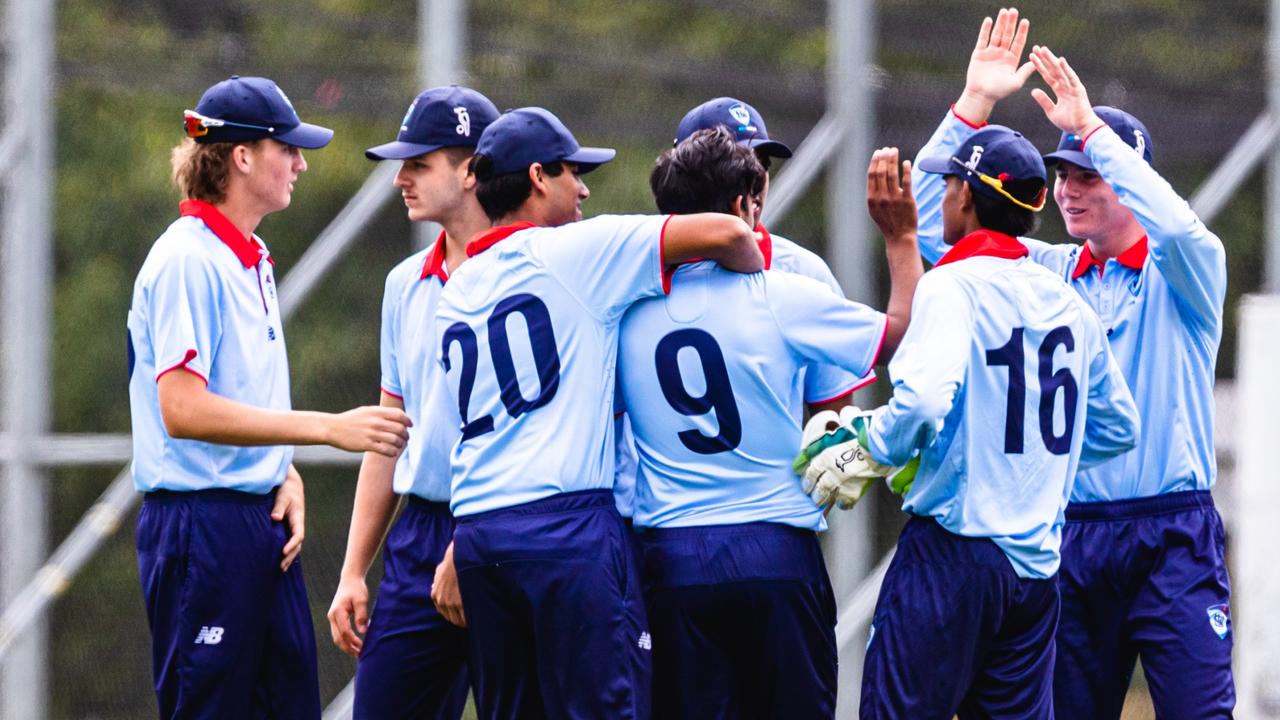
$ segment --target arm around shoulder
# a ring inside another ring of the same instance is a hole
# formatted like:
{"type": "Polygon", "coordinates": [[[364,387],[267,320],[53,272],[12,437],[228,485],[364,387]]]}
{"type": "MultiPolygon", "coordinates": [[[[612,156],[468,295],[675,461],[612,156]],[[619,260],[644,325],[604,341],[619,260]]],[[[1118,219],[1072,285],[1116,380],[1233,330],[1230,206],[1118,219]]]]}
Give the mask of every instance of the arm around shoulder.
{"type": "Polygon", "coordinates": [[[739,217],[723,213],[700,213],[687,215],[672,215],[663,229],[662,242],[662,258],[664,265],[674,265],[697,258],[714,260],[726,269],[745,273],[756,272],[764,269],[764,259],[758,243],[756,232],[739,217]]]}

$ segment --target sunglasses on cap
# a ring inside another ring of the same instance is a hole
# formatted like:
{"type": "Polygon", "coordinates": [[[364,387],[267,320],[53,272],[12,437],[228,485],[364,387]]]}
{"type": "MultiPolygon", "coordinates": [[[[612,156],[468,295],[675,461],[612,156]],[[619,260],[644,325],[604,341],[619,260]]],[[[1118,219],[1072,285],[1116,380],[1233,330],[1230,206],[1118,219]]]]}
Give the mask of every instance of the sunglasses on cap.
{"type": "Polygon", "coordinates": [[[184,111],[184,123],[186,135],[191,138],[203,137],[209,133],[212,128],[225,127],[233,127],[263,131],[274,134],[275,128],[267,126],[248,124],[207,117],[189,109],[184,111]]]}
{"type": "Polygon", "coordinates": [[[1019,207],[1034,212],[1039,212],[1043,210],[1047,197],[1047,188],[1042,187],[1034,204],[1030,204],[1016,198],[1004,188],[1003,178],[992,177],[971,168],[958,158],[953,156],[952,161],[961,166],[974,175],[982,182],[993,189],[1002,196],[1019,207]]]}

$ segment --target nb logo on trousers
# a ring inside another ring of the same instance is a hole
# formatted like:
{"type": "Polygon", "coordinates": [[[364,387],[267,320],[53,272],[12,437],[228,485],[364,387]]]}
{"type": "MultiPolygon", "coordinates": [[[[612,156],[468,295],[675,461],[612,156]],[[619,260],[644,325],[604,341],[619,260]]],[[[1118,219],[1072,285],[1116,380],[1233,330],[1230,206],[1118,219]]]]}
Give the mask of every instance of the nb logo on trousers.
{"type": "Polygon", "coordinates": [[[202,626],[197,636],[194,641],[194,644],[200,644],[215,645],[219,644],[222,640],[225,628],[217,626],[202,626]]]}

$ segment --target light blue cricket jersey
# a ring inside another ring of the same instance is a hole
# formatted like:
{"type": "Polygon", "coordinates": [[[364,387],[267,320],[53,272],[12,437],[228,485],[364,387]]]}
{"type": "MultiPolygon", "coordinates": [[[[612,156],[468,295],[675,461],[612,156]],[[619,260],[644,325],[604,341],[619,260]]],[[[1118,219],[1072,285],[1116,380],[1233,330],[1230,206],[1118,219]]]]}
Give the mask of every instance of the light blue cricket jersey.
{"type": "Polygon", "coordinates": [[[381,349],[381,390],[403,400],[406,413],[414,422],[407,445],[396,461],[393,478],[393,490],[399,494],[411,494],[430,501],[448,502],[450,494],[449,454],[458,437],[457,423],[443,420],[452,404],[444,398],[433,398],[432,393],[444,395],[444,386],[435,380],[442,371],[439,361],[440,346],[436,320],[438,301],[449,276],[445,264],[445,237],[443,231],[432,247],[411,256],[394,267],[387,277],[382,308],[381,349]]]}
{"type": "Polygon", "coordinates": [[[772,271],[747,275],[732,273],[708,261],[682,267],[675,273],[670,296],[636,303],[623,318],[619,357],[620,385],[635,436],[639,460],[633,520],[641,527],[682,527],[769,521],[815,530],[825,530],[822,513],[802,490],[790,466],[802,436],[803,368],[815,363],[840,364],[854,377],[867,374],[876,360],[887,327],[886,315],[847,300],[817,281],[789,273],[772,271]]]}
{"type": "MultiPolygon", "coordinates": [[[[765,260],[765,269],[791,273],[811,278],[824,284],[839,296],[844,297],[843,290],[825,262],[816,254],[781,236],[773,235],[763,226],[757,226],[763,235],[761,247],[765,260]]],[[[625,413],[625,407],[620,401],[615,408],[615,434],[617,449],[616,460],[615,499],[618,510],[625,518],[633,515],[635,486],[638,461],[629,419],[625,413]]],[[[873,370],[868,372],[865,377],[858,377],[836,365],[812,365],[802,369],[805,390],[804,399],[806,403],[819,404],[846,397],[877,378],[873,370]]]]}
{"type": "MultiPolygon", "coordinates": [[[[1124,500],[1181,491],[1211,489],[1217,470],[1213,440],[1215,363],[1221,336],[1226,283],[1225,251],[1220,239],[1209,230],[1163,178],[1107,126],[1090,136],[1084,150],[1094,167],[1146,230],[1148,238],[1098,271],[1084,245],[1055,245],[1023,238],[1033,259],[1066,280],[1100,316],[1114,354],[1146,423],[1136,450],[1080,474],[1071,498],[1073,502],[1124,500]]],[[[931,262],[943,253],[941,199],[946,186],[942,176],[913,171],[913,185],[919,207],[921,252],[931,262]]],[[[918,157],[952,152],[974,131],[950,112],[918,157]]]]}
{"type": "Polygon", "coordinates": [[[879,462],[902,466],[920,449],[920,469],[902,508],[908,513],[936,518],[943,527],[957,535],[989,538],[1002,548],[1020,578],[1047,578],[1057,571],[1064,511],[1078,467],[1091,465],[1135,446],[1139,427],[1138,414],[1096,315],[1057,275],[1026,258],[1027,250],[1013,237],[983,230],[964,237],[918,284],[912,308],[911,323],[889,367],[894,392],[888,404],[877,411],[868,431],[869,450],[879,462]]]}
{"type": "Polygon", "coordinates": [[[154,243],[135,281],[128,323],[130,361],[130,395],[135,488],[142,492],[157,490],[186,491],[223,488],[264,495],[283,482],[293,455],[293,446],[242,447],[169,437],[161,417],[157,389],[159,376],[182,367],[206,380],[209,391],[238,402],[276,410],[291,410],[287,357],[270,256],[259,238],[246,239],[232,223],[211,204],[188,199],[181,204],[182,215],[154,243]]]}
{"type": "Polygon", "coordinates": [[[526,503],[561,493],[614,487],[613,415],[618,326],[625,309],[638,299],[664,294],[661,236],[666,216],[602,216],[555,228],[538,228],[525,223],[495,229],[468,244],[469,261],[454,273],[441,296],[437,320],[447,387],[461,418],[461,435],[452,452],[452,510],[457,517],[526,503]]]}

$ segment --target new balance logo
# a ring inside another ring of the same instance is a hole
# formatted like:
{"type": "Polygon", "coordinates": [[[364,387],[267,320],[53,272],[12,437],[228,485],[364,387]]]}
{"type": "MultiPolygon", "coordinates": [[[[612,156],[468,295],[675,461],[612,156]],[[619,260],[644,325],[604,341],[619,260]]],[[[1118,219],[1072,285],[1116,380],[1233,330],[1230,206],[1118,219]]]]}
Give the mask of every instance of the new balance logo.
{"type": "Polygon", "coordinates": [[[642,632],[639,637],[638,642],[638,648],[644,650],[652,650],[651,635],[647,632],[642,632]]]}
{"type": "Polygon", "coordinates": [[[216,645],[221,643],[225,628],[217,626],[202,626],[193,644],[199,644],[216,645]]]}

